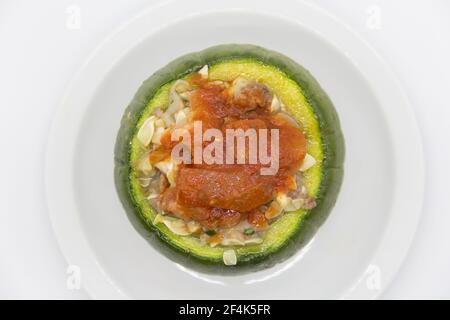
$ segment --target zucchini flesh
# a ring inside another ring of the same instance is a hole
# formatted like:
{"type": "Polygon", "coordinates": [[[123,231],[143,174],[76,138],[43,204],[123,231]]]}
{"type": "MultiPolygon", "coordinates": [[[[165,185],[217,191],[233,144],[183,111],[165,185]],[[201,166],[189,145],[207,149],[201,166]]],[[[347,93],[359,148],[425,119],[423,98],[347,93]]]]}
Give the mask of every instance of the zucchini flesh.
{"type": "Polygon", "coordinates": [[[118,193],[130,219],[137,230],[155,246],[171,259],[197,269],[208,272],[254,270],[268,267],[289,257],[310,239],[325,219],[335,202],[341,183],[343,174],[344,142],[337,115],[331,102],[315,80],[304,68],[281,54],[251,45],[221,45],[196,53],[189,54],[174,61],[156,73],[144,82],[125,112],[116,142],[115,157],[115,177],[118,193]],[[230,248],[204,246],[195,238],[175,235],[162,224],[154,226],[152,222],[156,214],[146,200],[137,181],[135,172],[132,165],[143,151],[136,138],[137,130],[156,107],[166,106],[168,102],[168,93],[170,86],[174,81],[200,69],[206,64],[209,66],[209,79],[230,81],[240,75],[265,84],[276,94],[285,105],[290,114],[300,123],[308,141],[307,150],[317,161],[316,165],[304,173],[303,181],[310,194],[316,198],[317,206],[309,211],[300,210],[287,213],[271,225],[261,244],[235,248],[238,261],[237,265],[232,267],[223,266],[222,257],[223,251],[230,248]]]}

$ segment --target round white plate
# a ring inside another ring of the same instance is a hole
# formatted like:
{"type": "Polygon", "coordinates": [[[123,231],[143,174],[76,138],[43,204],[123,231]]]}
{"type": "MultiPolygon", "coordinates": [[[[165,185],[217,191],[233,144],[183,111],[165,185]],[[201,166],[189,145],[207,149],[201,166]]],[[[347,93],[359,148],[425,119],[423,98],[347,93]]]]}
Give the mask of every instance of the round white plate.
{"type": "Polygon", "coordinates": [[[421,211],[424,177],[422,148],[414,117],[403,94],[388,68],[368,46],[338,21],[311,5],[295,1],[284,1],[282,6],[273,1],[199,1],[169,1],[150,8],[118,30],[101,44],[75,78],[55,118],[49,140],[46,171],[46,187],[51,220],[60,245],[69,263],[80,267],[82,285],[94,298],[239,299],[374,298],[384,290],[399,268],[412,240],[421,211]],[[281,52],[309,69],[332,99],[340,117],[346,141],[345,177],[337,203],[329,218],[309,244],[286,262],[264,271],[237,276],[206,275],[189,270],[168,260],[149,245],[131,226],[117,197],[113,180],[113,148],[122,113],[142,81],[167,63],[180,55],[222,43],[251,43],[281,52]]]}

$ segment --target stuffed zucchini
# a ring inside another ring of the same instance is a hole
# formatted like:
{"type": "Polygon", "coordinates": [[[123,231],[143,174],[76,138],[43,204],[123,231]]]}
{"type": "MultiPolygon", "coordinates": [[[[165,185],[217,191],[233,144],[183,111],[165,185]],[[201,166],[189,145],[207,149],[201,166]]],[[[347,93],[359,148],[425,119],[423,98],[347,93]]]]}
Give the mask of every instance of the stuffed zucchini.
{"type": "Polygon", "coordinates": [[[269,267],[288,258],[310,238],[328,215],[336,200],[343,176],[344,143],[337,115],[330,100],[307,70],[283,55],[257,46],[232,44],[217,46],[181,57],[157,72],[142,84],[123,116],[115,147],[115,180],[119,196],[130,219],[140,233],[169,258],[190,267],[205,271],[254,270],[269,267]]]}

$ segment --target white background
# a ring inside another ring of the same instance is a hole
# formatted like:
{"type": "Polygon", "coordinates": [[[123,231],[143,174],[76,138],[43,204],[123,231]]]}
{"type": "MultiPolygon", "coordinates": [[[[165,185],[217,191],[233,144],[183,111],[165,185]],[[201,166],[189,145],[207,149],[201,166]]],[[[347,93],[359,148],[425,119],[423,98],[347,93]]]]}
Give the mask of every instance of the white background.
{"type": "MultiPolygon", "coordinates": [[[[68,290],[66,284],[66,263],[57,245],[51,228],[44,197],[43,174],[46,142],[52,117],[67,84],[95,47],[114,29],[155,1],[141,0],[72,0],[34,1],[0,0],[0,139],[1,145],[0,171],[0,298],[89,298],[82,290],[68,290]],[[81,29],[67,28],[68,10],[73,4],[81,9],[81,29]]],[[[386,60],[402,83],[414,109],[422,133],[426,157],[426,193],[421,223],[409,254],[395,280],[382,298],[450,298],[450,169],[450,148],[447,140],[450,136],[450,30],[450,2],[443,0],[426,1],[396,0],[309,0],[338,17],[368,41],[386,60]],[[380,27],[372,20],[379,9],[380,27]]]]}

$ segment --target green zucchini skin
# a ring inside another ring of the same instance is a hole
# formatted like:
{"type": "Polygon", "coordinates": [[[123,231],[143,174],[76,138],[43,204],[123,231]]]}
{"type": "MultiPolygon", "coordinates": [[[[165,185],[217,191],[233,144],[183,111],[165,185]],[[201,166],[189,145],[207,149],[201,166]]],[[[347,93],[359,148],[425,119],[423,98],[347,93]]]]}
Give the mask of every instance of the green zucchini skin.
{"type": "Polygon", "coordinates": [[[232,274],[255,271],[270,267],[289,258],[311,239],[317,230],[327,217],[335,203],[343,178],[343,165],[345,154],[345,144],[338,117],[332,102],[311,74],[304,68],[289,58],[279,53],[258,46],[238,44],[227,44],[211,47],[202,51],[188,54],[173,61],[158,71],[143,83],[126,109],[122,119],[116,141],[114,153],[115,157],[115,166],[114,173],[117,192],[130,221],[138,232],[159,251],[168,258],[189,268],[203,272],[210,273],[232,274]],[[276,67],[283,72],[300,86],[318,121],[322,142],[324,157],[322,165],[322,177],[320,187],[316,197],[317,206],[307,213],[294,235],[290,237],[280,249],[269,254],[253,254],[250,258],[239,261],[238,265],[232,267],[190,256],[188,251],[178,247],[172,247],[168,241],[167,236],[149,224],[142,218],[139,207],[135,205],[130,188],[130,157],[131,141],[135,133],[137,123],[144,109],[160,87],[172,81],[183,77],[199,69],[206,64],[211,65],[228,60],[241,58],[251,59],[276,67]]]}

